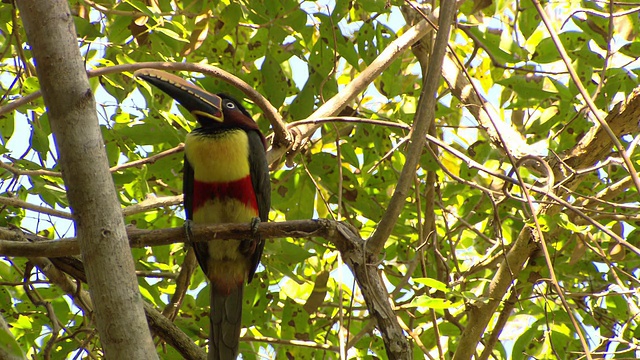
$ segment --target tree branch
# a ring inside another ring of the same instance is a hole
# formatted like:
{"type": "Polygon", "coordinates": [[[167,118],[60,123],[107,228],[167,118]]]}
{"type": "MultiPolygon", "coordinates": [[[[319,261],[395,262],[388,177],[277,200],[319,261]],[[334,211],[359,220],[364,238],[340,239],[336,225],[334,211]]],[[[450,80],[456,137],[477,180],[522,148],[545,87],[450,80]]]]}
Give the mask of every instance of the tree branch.
{"type": "MultiPolygon", "coordinates": [[[[565,177],[567,172],[565,167],[569,167],[571,171],[583,169],[594,165],[610,154],[613,143],[611,138],[603,127],[593,126],[580,140],[574,147],[567,151],[561,161],[556,157],[549,158],[549,164],[554,170],[556,177],[565,177]]],[[[623,101],[615,105],[609,112],[605,120],[613,132],[615,137],[638,132],[638,120],[640,117],[640,87],[638,87],[623,101]]],[[[576,176],[564,185],[570,188],[574,187],[573,183],[579,183],[585,174],[576,176]]]]}
{"type": "Polygon", "coordinates": [[[421,99],[412,128],[412,132],[404,166],[393,195],[385,212],[375,231],[366,243],[367,252],[378,254],[383,248],[386,241],[391,233],[399,215],[406,202],[408,190],[415,175],[416,167],[425,144],[425,137],[435,114],[436,95],[439,83],[443,60],[449,39],[450,29],[456,9],[454,1],[442,1],[439,22],[439,29],[437,33],[433,51],[430,60],[427,74],[423,76],[423,87],[420,97],[421,99]]]}
{"type": "MultiPolygon", "coordinates": [[[[109,169],[111,173],[133,167],[137,167],[146,164],[152,164],[160,159],[173,154],[181,152],[184,150],[184,144],[180,143],[179,145],[173,148],[148,157],[114,166],[109,169]]],[[[0,162],[0,168],[3,168],[17,176],[41,176],[62,177],[62,173],[45,169],[35,170],[25,170],[17,168],[4,162],[0,162]]]]}
{"type": "Polygon", "coordinates": [[[31,210],[35,212],[68,219],[73,219],[74,217],[72,213],[58,210],[33,204],[19,199],[14,197],[8,197],[0,196],[0,204],[10,206],[31,210]]]}
{"type": "Polygon", "coordinates": [[[159,337],[174,348],[186,359],[192,359],[203,360],[207,357],[204,350],[195,345],[193,341],[179,328],[170,320],[164,316],[151,305],[144,301],[144,308],[146,317],[150,328],[154,335],[159,337]]]}
{"type": "Polygon", "coordinates": [[[25,175],[26,176],[44,176],[61,177],[61,173],[54,171],[42,169],[38,170],[25,170],[17,168],[16,167],[0,161],[0,167],[8,171],[17,176],[25,175]]]}
{"type": "Polygon", "coordinates": [[[114,166],[109,169],[111,173],[126,169],[127,168],[140,166],[146,164],[152,164],[161,159],[167,156],[182,152],[184,149],[184,143],[180,143],[179,145],[173,148],[148,157],[137,160],[114,166]]]}
{"type": "MultiPolygon", "coordinates": [[[[79,255],[80,250],[77,238],[73,237],[56,240],[52,240],[33,234],[26,234],[6,228],[0,228],[0,237],[5,239],[0,241],[0,256],[13,256],[32,257],[39,256],[51,258],[79,255]],[[29,242],[20,241],[23,235],[29,242]]],[[[317,220],[301,220],[282,222],[267,222],[261,223],[257,231],[263,239],[290,237],[300,238],[313,237],[322,237],[331,241],[335,235],[335,230],[339,222],[322,219],[317,220]]],[[[222,239],[236,239],[253,238],[254,234],[250,224],[236,223],[201,225],[192,225],[193,234],[192,241],[196,242],[213,241],[218,241],[222,239]]],[[[185,238],[184,228],[177,227],[155,230],[127,229],[130,247],[137,248],[148,246],[157,246],[174,244],[185,238]]]]}
{"type": "MultiPolygon", "coordinates": [[[[340,92],[323,104],[310,115],[307,119],[315,119],[324,118],[337,115],[360,93],[364,91],[369,84],[376,78],[395,60],[407,50],[410,46],[429,33],[433,29],[427,21],[423,21],[405,31],[403,34],[389,44],[367,68],[362,71],[359,75],[345,86],[340,92]]],[[[320,126],[316,124],[310,124],[305,126],[300,126],[291,130],[295,140],[291,146],[291,153],[295,153],[300,150],[309,138],[320,126]]],[[[268,153],[268,157],[269,163],[273,163],[277,159],[284,155],[288,148],[278,148],[268,153]]],[[[430,14],[432,22],[436,22],[436,15],[430,14]]]]}
{"type": "Polygon", "coordinates": [[[292,346],[297,346],[320,350],[330,351],[338,353],[340,349],[338,347],[327,344],[317,343],[312,341],[296,340],[289,340],[276,338],[266,337],[256,337],[244,336],[239,340],[249,342],[260,342],[274,344],[278,344],[292,346]]]}
{"type": "MultiPolygon", "coordinates": [[[[287,148],[290,141],[289,134],[283,121],[277,110],[271,104],[267,99],[241,79],[219,68],[206,64],[167,62],[140,62],[133,64],[125,64],[102,68],[87,70],[88,77],[93,77],[125,72],[133,72],[140,69],[146,68],[150,68],[168,71],[184,71],[201,73],[213,77],[218,78],[232,85],[242,91],[251,100],[263,110],[266,118],[270,121],[275,135],[273,143],[275,147],[283,147],[287,148]]],[[[0,108],[0,115],[10,112],[25,104],[36,99],[42,94],[38,91],[16,100],[0,108]]]]}

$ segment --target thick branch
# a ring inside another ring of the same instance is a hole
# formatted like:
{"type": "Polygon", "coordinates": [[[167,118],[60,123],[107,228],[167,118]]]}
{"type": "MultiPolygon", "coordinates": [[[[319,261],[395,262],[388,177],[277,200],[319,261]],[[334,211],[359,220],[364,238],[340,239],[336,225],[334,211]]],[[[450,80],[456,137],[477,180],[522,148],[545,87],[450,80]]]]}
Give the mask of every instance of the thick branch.
{"type": "MultiPolygon", "coordinates": [[[[613,145],[611,138],[603,127],[594,126],[587,133],[578,143],[578,144],[568,151],[563,159],[563,163],[573,170],[578,170],[593,166],[599,161],[603,160],[610,155],[613,145]]],[[[638,120],[640,117],[640,87],[638,87],[628,96],[626,100],[615,105],[613,109],[609,111],[605,121],[617,137],[627,134],[637,133],[639,129],[638,124],[638,120]]],[[[549,160],[550,166],[554,169],[555,175],[558,179],[564,177],[566,172],[559,160],[554,157],[549,160]]],[[[578,176],[571,181],[579,184],[581,177],[578,176]]]]}
{"type": "Polygon", "coordinates": [[[483,334],[485,333],[487,325],[495,313],[505,294],[524,266],[533,251],[537,250],[537,246],[532,235],[532,229],[528,227],[521,231],[518,237],[511,248],[506,255],[505,259],[500,265],[487,289],[484,298],[489,299],[484,302],[478,301],[467,305],[468,316],[469,320],[460,338],[453,360],[462,360],[471,359],[483,334]]]}
{"type": "Polygon", "coordinates": [[[145,312],[149,326],[154,335],[159,337],[166,342],[180,353],[184,359],[198,359],[202,360],[206,359],[206,354],[202,349],[195,345],[193,341],[179,328],[170,320],[164,316],[151,305],[145,302],[144,307],[145,312]]]}

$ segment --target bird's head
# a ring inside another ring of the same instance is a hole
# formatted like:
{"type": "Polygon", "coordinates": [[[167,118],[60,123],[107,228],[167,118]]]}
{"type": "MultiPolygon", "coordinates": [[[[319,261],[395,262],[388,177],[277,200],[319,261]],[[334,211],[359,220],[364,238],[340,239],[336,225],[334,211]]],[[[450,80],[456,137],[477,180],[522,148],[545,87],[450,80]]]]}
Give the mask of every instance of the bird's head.
{"type": "Polygon", "coordinates": [[[221,129],[230,128],[239,128],[247,130],[259,130],[258,126],[244,107],[236,100],[225,94],[213,94],[175,75],[160,70],[152,69],[140,69],[135,72],[134,76],[142,79],[160,89],[182,105],[194,116],[203,128],[221,129]]]}

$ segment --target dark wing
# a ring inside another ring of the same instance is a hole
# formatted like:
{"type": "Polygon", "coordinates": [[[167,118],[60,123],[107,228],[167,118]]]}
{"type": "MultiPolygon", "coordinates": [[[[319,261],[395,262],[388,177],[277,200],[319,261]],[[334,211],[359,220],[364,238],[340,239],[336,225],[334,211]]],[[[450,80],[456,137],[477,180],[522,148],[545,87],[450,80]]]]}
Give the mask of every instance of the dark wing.
{"type": "Polygon", "coordinates": [[[188,161],[185,154],[184,160],[183,181],[183,190],[184,198],[183,202],[186,215],[186,219],[193,220],[193,203],[194,181],[194,171],[192,167],[188,161]]]}
{"type": "MultiPolygon", "coordinates": [[[[192,167],[185,156],[184,159],[183,186],[185,216],[187,220],[193,220],[193,204],[194,182],[194,171],[192,167]]],[[[207,269],[208,247],[208,242],[198,242],[196,243],[192,243],[193,249],[194,247],[196,257],[205,274],[208,274],[207,269]]]]}
{"type": "MultiPolygon", "coordinates": [[[[262,136],[259,130],[249,130],[247,133],[249,140],[249,154],[250,174],[252,183],[258,206],[259,217],[262,222],[267,222],[270,208],[271,194],[271,190],[269,170],[262,136]]],[[[251,259],[251,266],[248,278],[248,281],[251,281],[254,275],[262,254],[264,246],[264,240],[258,239],[258,243],[255,251],[251,259]]]]}

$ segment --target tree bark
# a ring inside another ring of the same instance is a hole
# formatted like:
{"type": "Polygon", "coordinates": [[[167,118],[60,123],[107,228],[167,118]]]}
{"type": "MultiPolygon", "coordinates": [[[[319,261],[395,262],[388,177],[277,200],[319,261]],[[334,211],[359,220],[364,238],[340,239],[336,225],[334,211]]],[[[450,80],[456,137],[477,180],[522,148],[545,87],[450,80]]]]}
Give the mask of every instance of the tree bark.
{"type": "Polygon", "coordinates": [[[56,143],[60,163],[70,205],[76,220],[75,227],[85,265],[93,303],[95,307],[95,321],[107,359],[158,359],[146,321],[119,203],[111,176],[96,113],[96,106],[78,46],[74,23],[66,0],[36,1],[17,1],[34,57],[42,91],[56,143]]]}

